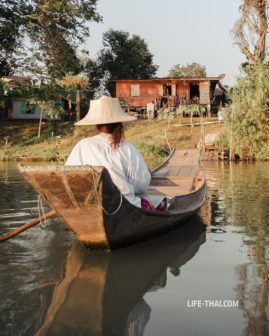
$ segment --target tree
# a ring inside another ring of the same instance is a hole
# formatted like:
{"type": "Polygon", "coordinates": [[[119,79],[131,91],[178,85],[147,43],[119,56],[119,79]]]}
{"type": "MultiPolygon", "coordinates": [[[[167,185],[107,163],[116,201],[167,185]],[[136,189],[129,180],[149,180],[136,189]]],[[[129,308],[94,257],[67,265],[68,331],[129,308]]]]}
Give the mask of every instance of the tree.
{"type": "Polygon", "coordinates": [[[43,0],[39,1],[35,0],[14,0],[8,1],[4,0],[1,4],[0,11],[0,36],[6,37],[7,41],[2,43],[5,53],[14,56],[22,40],[27,41],[27,45],[24,49],[27,56],[23,65],[27,71],[35,72],[39,74],[43,72],[50,78],[61,78],[68,73],[76,74],[81,71],[80,63],[76,52],[78,45],[82,43],[89,34],[89,30],[86,23],[90,21],[94,21],[98,22],[102,19],[96,11],[96,6],[97,0],[79,0],[75,1],[71,0],[43,0]]]}
{"type": "MultiPolygon", "coordinates": [[[[87,66],[87,70],[92,82],[92,90],[99,85],[99,80],[104,77],[107,70],[111,76],[111,80],[122,79],[145,79],[152,78],[155,74],[158,68],[159,67],[153,64],[153,54],[149,51],[148,46],[144,39],[137,35],[131,35],[127,32],[110,29],[105,33],[103,35],[103,44],[104,48],[100,51],[96,60],[94,61],[90,61],[87,66]]],[[[110,80],[109,89],[110,93],[113,94],[113,86],[110,80]]]]}
{"type": "Polygon", "coordinates": [[[183,65],[178,64],[173,66],[172,66],[170,70],[169,69],[168,77],[177,77],[181,78],[192,77],[198,77],[198,78],[202,77],[206,77],[206,67],[199,64],[195,62],[192,62],[194,63],[183,65]]]}
{"type": "Polygon", "coordinates": [[[234,153],[238,153],[243,157],[254,157],[258,159],[267,159],[269,154],[269,136],[269,106],[268,102],[269,90],[269,64],[265,61],[266,53],[266,38],[268,27],[268,20],[267,13],[269,0],[244,0],[239,9],[241,14],[240,19],[236,22],[232,31],[235,41],[246,58],[248,62],[242,65],[242,72],[232,92],[232,103],[231,108],[227,110],[227,115],[225,119],[225,125],[226,135],[229,139],[230,151],[230,159],[234,153]]]}
{"type": "Polygon", "coordinates": [[[81,69],[76,53],[77,46],[82,43],[89,34],[89,30],[85,24],[88,21],[100,21],[100,17],[96,12],[96,4],[97,0],[66,1],[58,0],[44,0],[42,1],[35,1],[31,12],[30,19],[27,25],[28,34],[32,42],[32,52],[37,61],[45,65],[49,76],[55,78],[61,78],[68,73],[75,74],[79,73],[81,69]]]}
{"type": "Polygon", "coordinates": [[[80,90],[86,90],[88,86],[88,78],[84,73],[83,75],[82,73],[75,76],[69,75],[63,78],[61,82],[61,84],[63,87],[70,88],[76,91],[76,121],[79,121],[80,119],[81,114],[80,112],[81,94],[80,90]]]}
{"type": "Polygon", "coordinates": [[[268,159],[269,153],[269,104],[268,100],[269,94],[269,64],[265,63],[258,63],[255,65],[249,65],[241,71],[244,71],[238,79],[236,85],[233,89],[232,94],[232,106],[226,111],[225,118],[225,128],[226,135],[229,140],[230,144],[231,153],[238,153],[242,157],[246,157],[250,156],[259,159],[268,159]]]}
{"type": "Polygon", "coordinates": [[[268,29],[268,18],[267,13],[269,0],[243,0],[243,4],[239,8],[241,15],[240,19],[236,22],[233,28],[232,33],[236,43],[239,47],[241,51],[245,56],[247,60],[250,64],[255,64],[261,62],[265,59],[266,45],[266,37],[268,29]]]}
{"type": "Polygon", "coordinates": [[[103,96],[110,96],[110,94],[108,90],[107,89],[108,84],[110,80],[111,76],[109,72],[110,71],[105,71],[103,78],[101,78],[100,77],[99,84],[96,88],[94,94],[94,99],[98,99],[103,96]]]}
{"type": "Polygon", "coordinates": [[[6,82],[4,80],[0,80],[0,112],[4,107],[5,98],[6,92],[8,87],[6,82]]]}
{"type": "Polygon", "coordinates": [[[16,68],[17,58],[20,50],[21,38],[21,27],[24,19],[22,19],[25,7],[21,1],[15,0],[2,0],[0,3],[0,77],[7,76],[13,73],[16,68]]]}

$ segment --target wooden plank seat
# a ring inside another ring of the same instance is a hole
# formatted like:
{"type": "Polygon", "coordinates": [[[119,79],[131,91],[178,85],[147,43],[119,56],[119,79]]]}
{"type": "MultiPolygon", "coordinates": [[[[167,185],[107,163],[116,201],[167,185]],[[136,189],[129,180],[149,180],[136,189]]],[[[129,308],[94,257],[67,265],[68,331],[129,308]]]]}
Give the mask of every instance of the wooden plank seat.
{"type": "Polygon", "coordinates": [[[197,165],[182,165],[170,164],[172,165],[167,165],[163,167],[155,174],[153,174],[154,177],[161,176],[169,176],[188,177],[192,177],[196,174],[198,169],[197,165]]]}
{"type": "Polygon", "coordinates": [[[157,178],[159,177],[154,177],[151,182],[151,184],[147,189],[144,195],[158,195],[174,197],[180,195],[188,194],[192,191],[195,178],[196,177],[184,178],[180,178],[180,177],[173,179],[163,177],[157,178]]]}
{"type": "Polygon", "coordinates": [[[190,191],[190,185],[182,187],[180,186],[152,186],[148,187],[146,191],[143,195],[138,195],[141,196],[147,196],[154,195],[167,196],[174,197],[180,195],[188,194],[190,191]]]}
{"type": "Polygon", "coordinates": [[[180,187],[186,184],[187,185],[191,185],[193,182],[193,177],[189,177],[171,176],[168,177],[164,176],[153,176],[151,180],[150,186],[175,186],[180,187]]]}

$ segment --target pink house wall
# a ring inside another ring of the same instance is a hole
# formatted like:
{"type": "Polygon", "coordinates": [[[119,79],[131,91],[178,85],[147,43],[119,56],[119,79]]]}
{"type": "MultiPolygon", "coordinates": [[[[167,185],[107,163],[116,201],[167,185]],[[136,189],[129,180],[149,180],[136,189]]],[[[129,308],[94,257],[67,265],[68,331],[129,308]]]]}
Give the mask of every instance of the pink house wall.
{"type": "MultiPolygon", "coordinates": [[[[170,82],[166,80],[161,81],[141,81],[137,80],[133,81],[127,80],[126,82],[122,80],[116,82],[116,97],[123,98],[131,106],[139,107],[143,106],[144,107],[150,102],[154,100],[158,97],[160,97],[159,92],[159,85],[170,84],[176,85],[176,95],[181,97],[185,97],[189,98],[189,81],[184,84],[180,81],[176,81],[170,82]],[[140,95],[136,97],[131,96],[131,85],[139,85],[140,89],[140,95]]],[[[170,104],[174,106],[174,96],[171,96],[170,104]]]]}

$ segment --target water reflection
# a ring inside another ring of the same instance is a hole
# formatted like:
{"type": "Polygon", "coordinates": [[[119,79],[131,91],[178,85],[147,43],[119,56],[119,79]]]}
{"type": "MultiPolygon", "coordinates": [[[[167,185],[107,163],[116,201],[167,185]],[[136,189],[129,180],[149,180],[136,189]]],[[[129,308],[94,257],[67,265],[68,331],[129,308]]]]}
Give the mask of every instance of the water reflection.
{"type": "Polygon", "coordinates": [[[79,330],[79,335],[120,335],[137,336],[142,335],[145,327],[150,318],[151,308],[142,297],[149,291],[155,291],[166,286],[167,269],[176,277],[180,272],[180,267],[193,257],[205,239],[205,228],[198,218],[194,221],[175,231],[164,236],[111,253],[95,252],[88,252],[78,243],[74,243],[69,252],[65,266],[65,274],[63,280],[55,286],[50,306],[45,319],[36,335],[77,335],[79,330]]]}
{"type": "MultiPolygon", "coordinates": [[[[1,244],[0,247],[0,335],[33,335],[34,331],[39,327],[49,305],[53,288],[61,276],[62,264],[70,244],[72,237],[58,219],[52,219],[47,222],[47,226],[45,230],[38,226],[27,231],[1,244]]],[[[0,163],[0,235],[19,226],[29,220],[38,216],[37,195],[30,185],[27,182],[17,171],[15,164],[11,163],[0,163]]]]}
{"type": "Polygon", "coordinates": [[[225,231],[225,225],[231,225],[234,232],[242,234],[242,245],[247,248],[249,262],[241,264],[235,266],[235,273],[238,283],[235,288],[236,298],[239,302],[239,306],[242,310],[246,323],[242,335],[269,335],[269,307],[268,303],[269,287],[268,279],[269,273],[268,263],[269,231],[269,163],[246,164],[242,163],[237,165],[233,164],[217,164],[218,169],[216,169],[216,164],[207,164],[207,173],[209,177],[210,195],[210,200],[207,206],[211,209],[203,209],[204,212],[213,213],[210,223],[213,233],[219,223],[225,231]]]}
{"type": "MultiPolygon", "coordinates": [[[[143,335],[164,335],[161,328],[164,324],[167,335],[183,334],[216,335],[225,335],[225,325],[230,325],[229,333],[235,335],[269,335],[269,281],[269,164],[265,163],[251,165],[214,163],[208,162],[205,167],[209,186],[209,200],[199,213],[203,223],[207,225],[207,238],[206,243],[204,228],[199,219],[167,235],[108,254],[99,252],[89,252],[72,240],[73,236],[58,219],[50,219],[45,230],[38,226],[27,231],[0,245],[0,335],[6,335],[143,335]],[[239,299],[239,309],[229,310],[191,310],[186,308],[186,300],[190,298],[199,299],[202,294],[204,299],[239,299]],[[161,308],[162,312],[161,319],[157,314],[161,308]],[[150,291],[155,293],[145,295],[150,291]],[[188,262],[195,254],[195,258],[188,262]],[[203,243],[201,250],[196,254],[203,243]]],[[[15,164],[0,164],[0,231],[3,233],[38,215],[37,194],[17,171],[15,164]]]]}

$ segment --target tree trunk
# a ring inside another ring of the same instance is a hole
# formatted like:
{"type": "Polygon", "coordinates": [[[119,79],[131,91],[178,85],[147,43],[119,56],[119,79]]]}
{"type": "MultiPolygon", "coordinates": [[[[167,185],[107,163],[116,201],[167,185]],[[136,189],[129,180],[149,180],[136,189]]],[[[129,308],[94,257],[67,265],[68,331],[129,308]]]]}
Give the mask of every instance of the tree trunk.
{"type": "Polygon", "coordinates": [[[81,119],[80,106],[81,99],[80,94],[80,89],[78,88],[76,92],[76,120],[77,122],[81,119]]]}
{"type": "Polygon", "coordinates": [[[245,56],[247,60],[250,64],[256,64],[260,61],[263,62],[265,58],[266,44],[266,36],[268,28],[267,9],[268,4],[269,0],[244,0],[242,5],[240,7],[241,17],[236,23],[232,31],[234,36],[235,42],[239,47],[241,51],[245,56]]]}
{"type": "Polygon", "coordinates": [[[258,39],[257,43],[255,47],[254,54],[258,59],[264,60],[265,56],[266,44],[266,36],[268,28],[267,15],[266,16],[267,8],[266,2],[268,1],[263,1],[258,10],[257,9],[258,15],[259,26],[258,33],[258,39]]]}
{"type": "Polygon", "coordinates": [[[41,128],[42,122],[43,108],[41,108],[39,121],[38,134],[38,140],[40,138],[41,134],[41,128]]]}

